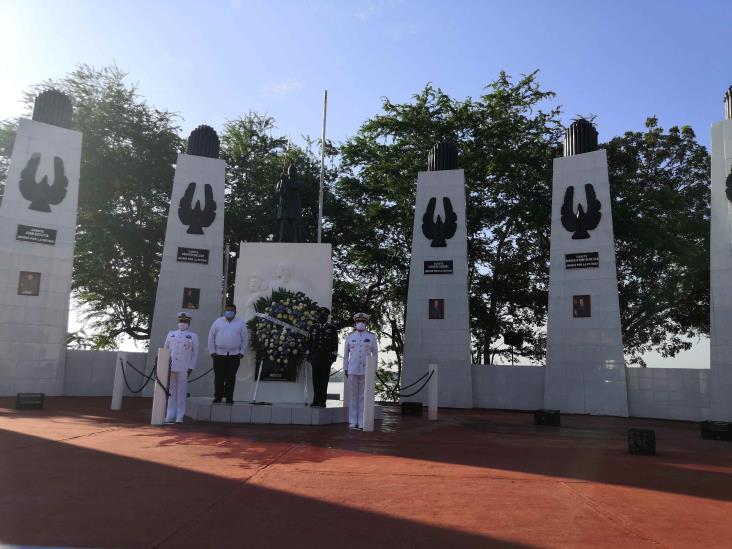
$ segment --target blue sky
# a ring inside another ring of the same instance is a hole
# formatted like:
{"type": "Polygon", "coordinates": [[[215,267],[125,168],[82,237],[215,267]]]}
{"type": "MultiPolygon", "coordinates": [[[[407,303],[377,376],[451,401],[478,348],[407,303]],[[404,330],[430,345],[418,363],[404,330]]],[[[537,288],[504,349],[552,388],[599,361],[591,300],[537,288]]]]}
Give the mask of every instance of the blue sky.
{"type": "MultiPolygon", "coordinates": [[[[379,112],[383,97],[404,102],[430,82],[457,98],[479,95],[502,69],[515,76],[539,69],[543,88],[557,92],[555,103],[563,107],[565,122],[577,115],[595,114],[602,141],[629,130],[642,128],[646,116],[657,115],[662,126],[691,124],[703,144],[709,145],[709,124],[722,118],[722,95],[732,81],[732,55],[729,51],[732,1],[592,1],[365,0],[361,1],[301,0],[222,0],[196,1],[146,0],[0,0],[3,52],[0,65],[0,119],[22,114],[21,92],[44,79],[61,77],[80,63],[101,66],[114,63],[127,72],[151,105],[179,112],[184,133],[205,122],[220,130],[224,122],[252,110],[276,117],[280,130],[297,141],[301,135],[319,136],[323,89],[329,89],[328,137],[339,142],[354,134],[363,121],[379,112]]],[[[650,356],[651,365],[708,366],[708,341],[673,362],[650,356]]]]}
{"type": "Polygon", "coordinates": [[[181,113],[184,132],[203,122],[217,127],[251,109],[275,116],[282,131],[297,140],[301,134],[319,135],[323,89],[329,89],[329,137],[339,141],[355,133],[364,120],[379,111],[382,97],[403,102],[430,81],[455,97],[476,96],[502,69],[515,76],[538,69],[543,87],[557,92],[556,103],[563,106],[566,121],[579,114],[596,114],[602,141],[627,130],[641,128],[647,115],[656,114],[665,128],[677,124],[692,124],[702,142],[709,144],[709,125],[722,117],[722,93],[732,82],[732,56],[724,49],[732,22],[731,1],[479,1],[341,0],[259,1],[237,0],[202,1],[134,0],[0,0],[0,17],[5,45],[1,68],[0,119],[21,113],[20,93],[33,83],[63,75],[82,62],[98,66],[114,63],[129,73],[151,104],[181,113]]]}

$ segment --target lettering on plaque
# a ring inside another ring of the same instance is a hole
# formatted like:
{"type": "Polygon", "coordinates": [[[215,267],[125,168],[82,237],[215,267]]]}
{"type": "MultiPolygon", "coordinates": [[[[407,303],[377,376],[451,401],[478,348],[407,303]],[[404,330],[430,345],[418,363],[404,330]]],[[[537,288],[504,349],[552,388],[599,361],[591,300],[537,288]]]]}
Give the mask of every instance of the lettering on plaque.
{"type": "Polygon", "coordinates": [[[586,252],[582,253],[565,254],[565,268],[568,269],[595,268],[599,267],[599,252],[586,252]]]}
{"type": "Polygon", "coordinates": [[[591,295],[578,295],[573,297],[573,317],[578,318],[591,317],[591,295]]]}
{"type": "Polygon", "coordinates": [[[57,233],[56,229],[49,229],[24,225],[20,223],[17,228],[16,236],[16,240],[51,245],[55,245],[57,233]]]}
{"type": "Polygon", "coordinates": [[[429,260],[424,262],[424,274],[453,274],[453,260],[429,260]]]}
{"type": "Polygon", "coordinates": [[[182,247],[178,247],[177,256],[177,262],[203,264],[208,264],[209,254],[209,250],[182,247]]]}

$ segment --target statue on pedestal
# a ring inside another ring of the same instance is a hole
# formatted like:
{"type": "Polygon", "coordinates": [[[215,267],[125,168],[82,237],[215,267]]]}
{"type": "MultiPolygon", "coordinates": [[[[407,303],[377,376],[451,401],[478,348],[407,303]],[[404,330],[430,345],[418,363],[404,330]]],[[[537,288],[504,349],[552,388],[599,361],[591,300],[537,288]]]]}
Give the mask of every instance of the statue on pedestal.
{"type": "Polygon", "coordinates": [[[302,237],[300,224],[301,208],[300,192],[303,185],[297,178],[296,165],[290,164],[287,170],[287,174],[283,173],[278,183],[276,188],[279,199],[278,218],[280,229],[279,238],[278,242],[302,242],[302,237]]]}

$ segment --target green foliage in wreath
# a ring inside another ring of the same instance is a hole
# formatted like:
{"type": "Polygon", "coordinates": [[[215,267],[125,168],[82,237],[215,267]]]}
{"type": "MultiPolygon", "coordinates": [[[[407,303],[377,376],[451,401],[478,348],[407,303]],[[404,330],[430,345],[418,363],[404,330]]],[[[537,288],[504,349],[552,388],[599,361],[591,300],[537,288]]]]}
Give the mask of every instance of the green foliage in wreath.
{"type": "Polygon", "coordinates": [[[318,304],[301,292],[293,292],[279,287],[268,297],[262,297],[255,304],[255,311],[266,316],[256,316],[247,322],[250,338],[250,345],[256,351],[258,364],[263,361],[264,371],[276,373],[295,372],[302,362],[305,354],[308,334],[317,317],[318,304]]]}

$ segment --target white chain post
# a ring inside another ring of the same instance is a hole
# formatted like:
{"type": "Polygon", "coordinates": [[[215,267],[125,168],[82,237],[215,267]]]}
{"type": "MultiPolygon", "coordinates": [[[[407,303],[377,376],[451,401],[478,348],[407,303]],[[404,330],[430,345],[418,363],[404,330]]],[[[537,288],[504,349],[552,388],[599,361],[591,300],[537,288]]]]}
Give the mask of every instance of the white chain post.
{"type": "Polygon", "coordinates": [[[163,348],[159,348],[157,355],[157,377],[161,383],[159,383],[154,379],[150,380],[154,385],[152,413],[151,420],[151,425],[163,425],[167,406],[167,396],[166,392],[168,387],[170,355],[170,350],[163,348]]]}
{"type": "Polygon", "coordinates": [[[375,394],[375,384],[376,356],[372,354],[368,357],[364,383],[364,401],[363,424],[363,431],[374,431],[374,418],[375,412],[374,408],[375,394]]]}
{"type": "Polygon", "coordinates": [[[125,385],[124,380],[124,374],[122,370],[127,360],[127,352],[118,352],[116,355],[116,362],[111,405],[111,410],[121,410],[125,385]]]}
{"type": "Polygon", "coordinates": [[[428,388],[428,420],[438,420],[438,364],[428,364],[428,373],[431,375],[428,388]]]}

